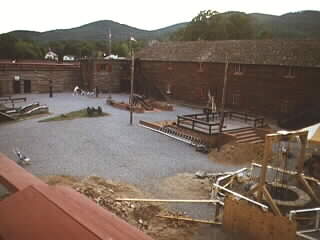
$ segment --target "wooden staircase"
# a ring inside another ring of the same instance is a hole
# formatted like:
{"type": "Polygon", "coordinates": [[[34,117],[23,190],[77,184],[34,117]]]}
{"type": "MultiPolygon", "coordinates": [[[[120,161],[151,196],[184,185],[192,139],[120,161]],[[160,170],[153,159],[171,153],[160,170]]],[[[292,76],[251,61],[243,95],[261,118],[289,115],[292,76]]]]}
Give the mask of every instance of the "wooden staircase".
{"type": "Polygon", "coordinates": [[[223,131],[227,134],[231,135],[236,138],[236,142],[240,144],[245,143],[255,144],[264,142],[264,139],[257,134],[255,129],[250,127],[246,127],[248,128],[244,128],[232,130],[223,131]]]}

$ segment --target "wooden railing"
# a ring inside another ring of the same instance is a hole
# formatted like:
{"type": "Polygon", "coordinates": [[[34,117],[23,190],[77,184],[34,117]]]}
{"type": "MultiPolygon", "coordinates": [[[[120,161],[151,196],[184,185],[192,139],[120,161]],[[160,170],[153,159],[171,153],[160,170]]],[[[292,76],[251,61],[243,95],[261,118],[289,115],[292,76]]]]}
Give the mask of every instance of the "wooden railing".
{"type": "Polygon", "coordinates": [[[234,119],[238,119],[243,120],[247,123],[248,122],[252,122],[255,128],[262,127],[264,126],[264,119],[263,117],[259,117],[249,113],[233,112],[227,112],[226,116],[228,116],[230,120],[234,119]]]}
{"type": "Polygon", "coordinates": [[[177,116],[177,126],[187,128],[198,132],[210,135],[212,135],[219,132],[219,129],[220,123],[215,122],[211,122],[208,120],[211,116],[211,120],[216,118],[215,117],[215,113],[206,114],[200,113],[202,114],[194,114],[179,116],[177,116]],[[206,120],[201,120],[204,119],[206,120]]]}
{"type": "Polygon", "coordinates": [[[0,102],[8,103],[9,101],[12,105],[12,108],[16,107],[14,106],[15,102],[22,101],[26,102],[26,97],[21,97],[13,98],[10,96],[2,96],[4,97],[0,97],[0,102]]]}

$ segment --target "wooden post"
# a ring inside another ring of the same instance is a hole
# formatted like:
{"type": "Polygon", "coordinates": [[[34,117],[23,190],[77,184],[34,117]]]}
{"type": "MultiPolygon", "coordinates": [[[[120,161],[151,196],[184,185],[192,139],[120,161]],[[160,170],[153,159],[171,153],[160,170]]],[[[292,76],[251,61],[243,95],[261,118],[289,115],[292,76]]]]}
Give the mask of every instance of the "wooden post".
{"type": "Polygon", "coordinates": [[[225,101],[226,95],[227,83],[228,77],[227,79],[228,67],[228,61],[226,56],[225,70],[224,75],[224,82],[222,96],[221,114],[221,120],[219,130],[219,132],[222,132],[223,127],[224,123],[224,115],[225,101]]]}
{"type": "Polygon", "coordinates": [[[272,152],[272,139],[267,136],[266,135],[265,140],[264,155],[261,172],[260,174],[260,178],[258,190],[258,194],[257,198],[258,202],[261,202],[263,194],[265,182],[268,163],[269,161],[269,154],[271,150],[272,152]]]}
{"type": "Polygon", "coordinates": [[[300,175],[299,173],[298,178],[298,179],[303,186],[307,193],[319,204],[320,204],[320,200],[317,196],[316,194],[311,187],[308,182],[301,173],[300,175]]]}
{"type": "Polygon", "coordinates": [[[272,197],[269,192],[265,186],[263,186],[263,194],[265,197],[267,201],[270,205],[275,215],[282,216],[282,214],[280,210],[274,201],[272,197]]]}
{"type": "Polygon", "coordinates": [[[301,149],[299,157],[299,161],[298,163],[297,170],[298,174],[302,174],[302,173],[304,169],[305,154],[307,141],[307,133],[304,135],[299,135],[300,140],[301,144],[301,149]]]}
{"type": "Polygon", "coordinates": [[[109,39],[109,50],[108,48],[109,52],[109,57],[112,53],[112,46],[111,42],[112,40],[111,38],[112,36],[110,27],[108,30],[109,34],[108,33],[109,37],[108,35],[109,39]]]}
{"type": "Polygon", "coordinates": [[[132,60],[131,63],[131,80],[130,97],[130,125],[134,124],[133,123],[133,94],[134,88],[133,90],[134,86],[134,54],[133,47],[131,42],[133,41],[131,40],[130,40],[132,60]]]}

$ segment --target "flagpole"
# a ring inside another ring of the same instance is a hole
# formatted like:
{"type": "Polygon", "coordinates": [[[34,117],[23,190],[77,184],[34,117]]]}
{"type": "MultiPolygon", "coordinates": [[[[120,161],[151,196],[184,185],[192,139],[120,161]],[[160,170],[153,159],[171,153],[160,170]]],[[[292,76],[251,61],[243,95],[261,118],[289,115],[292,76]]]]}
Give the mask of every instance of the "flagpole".
{"type": "Polygon", "coordinates": [[[112,45],[111,43],[112,39],[111,41],[112,33],[111,35],[111,30],[109,27],[109,55],[110,57],[112,52],[111,49],[112,45]]]}
{"type": "Polygon", "coordinates": [[[132,41],[137,41],[132,37],[131,36],[129,41],[130,41],[131,59],[131,80],[130,97],[129,101],[130,105],[130,125],[134,124],[133,123],[133,100],[134,82],[134,51],[132,43],[132,41]]]}

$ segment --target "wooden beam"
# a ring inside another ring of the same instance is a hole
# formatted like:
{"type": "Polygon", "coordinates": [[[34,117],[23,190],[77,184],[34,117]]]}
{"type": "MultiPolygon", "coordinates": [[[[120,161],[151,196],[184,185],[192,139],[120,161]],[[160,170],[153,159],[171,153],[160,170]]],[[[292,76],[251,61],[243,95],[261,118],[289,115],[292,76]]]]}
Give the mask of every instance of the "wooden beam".
{"type": "Polygon", "coordinates": [[[303,137],[307,137],[308,133],[308,131],[304,130],[301,130],[297,131],[287,131],[289,132],[283,131],[283,133],[277,133],[267,134],[266,137],[267,138],[274,142],[277,141],[279,141],[285,139],[289,139],[297,137],[295,136],[303,137]]]}
{"type": "Polygon", "coordinates": [[[267,171],[267,167],[269,162],[270,161],[269,156],[270,151],[272,151],[272,142],[270,138],[266,136],[265,138],[264,155],[263,160],[262,167],[260,175],[260,178],[257,191],[258,191],[257,200],[259,202],[263,201],[262,200],[263,193],[263,189],[265,185],[266,175],[267,171]]]}
{"type": "Polygon", "coordinates": [[[222,223],[220,222],[205,220],[189,218],[176,216],[159,215],[156,216],[158,217],[172,219],[179,220],[195,222],[209,224],[221,225],[222,223]]]}
{"type": "Polygon", "coordinates": [[[192,200],[174,199],[148,199],[130,198],[117,198],[116,201],[128,201],[145,202],[166,202],[183,203],[219,203],[222,201],[218,200],[210,200],[212,199],[204,200],[192,200]]]}
{"type": "Polygon", "coordinates": [[[228,77],[228,67],[229,65],[227,57],[226,56],[225,65],[224,80],[222,96],[221,111],[221,119],[219,128],[219,132],[222,132],[223,127],[224,123],[224,117],[225,113],[224,113],[226,98],[227,85],[228,77]]]}
{"type": "Polygon", "coordinates": [[[301,149],[298,162],[297,170],[298,174],[299,174],[303,173],[304,169],[305,156],[307,140],[307,135],[308,134],[299,136],[301,145],[301,149]]]}
{"type": "MultiPolygon", "coordinates": [[[[229,193],[233,195],[234,197],[246,200],[246,201],[254,204],[265,209],[268,209],[269,207],[259,202],[253,200],[247,197],[236,192],[229,190],[231,189],[225,188],[223,187],[214,183],[213,186],[229,193]]],[[[222,205],[224,205],[223,203],[222,205]]]]}
{"type": "MultiPolygon", "coordinates": [[[[285,170],[283,169],[270,166],[267,166],[268,169],[272,169],[282,173],[285,173],[291,175],[298,175],[298,172],[296,171],[285,170]]],[[[320,181],[317,179],[313,177],[303,175],[303,177],[307,180],[312,181],[318,184],[319,185],[320,185],[320,181]]],[[[262,165],[257,163],[252,163],[253,166],[260,168],[262,168],[262,165]]]]}
{"type": "Polygon", "coordinates": [[[274,201],[272,197],[266,187],[264,185],[263,190],[263,194],[265,198],[270,205],[275,215],[282,216],[282,214],[280,210],[274,201]]]}
{"type": "Polygon", "coordinates": [[[254,195],[254,194],[259,188],[259,184],[258,184],[255,186],[245,194],[248,196],[254,195]]]}
{"type": "Polygon", "coordinates": [[[320,200],[317,196],[316,194],[311,187],[307,181],[304,177],[304,176],[300,174],[299,176],[298,174],[298,179],[304,187],[304,188],[311,197],[319,204],[320,204],[320,200]]]}

